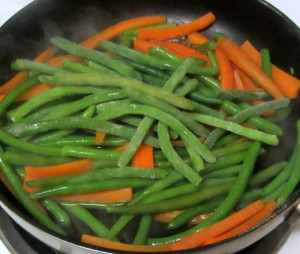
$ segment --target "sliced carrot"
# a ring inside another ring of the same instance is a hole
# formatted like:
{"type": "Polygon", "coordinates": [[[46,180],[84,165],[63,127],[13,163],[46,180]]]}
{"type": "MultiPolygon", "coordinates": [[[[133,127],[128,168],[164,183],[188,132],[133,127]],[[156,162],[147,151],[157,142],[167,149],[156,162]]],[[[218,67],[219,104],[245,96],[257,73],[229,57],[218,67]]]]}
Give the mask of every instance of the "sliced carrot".
{"type": "Polygon", "coordinates": [[[99,41],[104,40],[108,40],[116,36],[126,30],[145,26],[158,24],[162,24],[166,23],[167,20],[165,16],[143,16],[145,17],[140,17],[127,20],[121,22],[108,28],[93,36],[80,43],[80,45],[89,48],[95,48],[99,42],[99,41]]]}
{"type": "Polygon", "coordinates": [[[182,213],[184,211],[170,211],[166,212],[162,212],[154,215],[154,220],[159,222],[166,223],[170,222],[173,219],[182,213]]]}
{"type": "Polygon", "coordinates": [[[217,61],[219,68],[220,75],[221,87],[223,89],[234,89],[235,87],[235,81],[233,69],[232,65],[229,58],[223,50],[219,48],[218,47],[215,51],[215,53],[217,61]]]}
{"type": "Polygon", "coordinates": [[[250,77],[254,79],[255,81],[275,98],[283,98],[284,96],[280,90],[272,80],[256,65],[253,61],[239,46],[228,39],[224,37],[217,41],[218,47],[222,49],[233,63],[243,71],[250,77]]]}
{"type": "MultiPolygon", "coordinates": [[[[93,160],[87,159],[82,159],[84,160],[80,160],[72,162],[57,165],[42,167],[25,167],[25,174],[24,183],[25,183],[32,180],[43,178],[61,176],[71,174],[81,173],[90,170],[93,162],[93,160]]],[[[32,192],[37,190],[39,188],[32,188],[28,187],[24,184],[24,189],[29,192],[32,192]]]]}
{"type": "Polygon", "coordinates": [[[149,54],[149,48],[153,47],[157,47],[158,45],[154,43],[143,40],[139,40],[137,39],[133,41],[133,45],[134,49],[140,52],[145,54],[149,54]]]}
{"type": "Polygon", "coordinates": [[[66,55],[58,56],[53,58],[48,61],[48,64],[54,66],[60,66],[62,64],[63,60],[67,59],[71,61],[77,62],[81,62],[79,61],[83,60],[79,57],[75,55],[72,55],[68,54],[70,55],[66,55]]]}
{"type": "Polygon", "coordinates": [[[213,238],[225,233],[235,227],[239,225],[251,217],[256,214],[264,208],[264,203],[260,200],[251,204],[245,208],[229,216],[221,221],[210,226],[204,229],[189,235],[177,241],[170,244],[171,250],[178,250],[187,249],[199,246],[209,239],[213,238]]]}
{"type": "Polygon", "coordinates": [[[206,14],[197,19],[190,22],[173,27],[161,28],[140,28],[138,29],[137,38],[140,39],[172,39],[183,36],[186,36],[192,33],[206,28],[210,25],[215,22],[216,18],[214,14],[210,12],[206,14]]]}
{"type": "Polygon", "coordinates": [[[237,70],[235,69],[233,70],[234,78],[235,88],[239,90],[245,90],[243,83],[239,74],[237,70]]]}
{"type": "Polygon", "coordinates": [[[100,131],[96,131],[95,140],[95,144],[101,144],[105,138],[107,134],[106,132],[100,131]]]}
{"type": "Polygon", "coordinates": [[[83,234],[81,240],[84,243],[106,248],[111,249],[128,251],[133,252],[155,252],[157,253],[166,251],[170,251],[169,246],[170,245],[159,245],[155,246],[147,245],[138,245],[126,244],[112,241],[98,237],[93,236],[85,234],[83,234]]]}
{"type": "Polygon", "coordinates": [[[35,96],[52,88],[54,87],[51,85],[45,84],[41,84],[32,88],[27,91],[26,91],[16,98],[15,101],[24,101],[29,99],[35,96]]]}
{"type": "Polygon", "coordinates": [[[200,33],[199,32],[195,32],[190,34],[189,34],[187,39],[189,43],[197,45],[200,45],[209,41],[210,41],[209,39],[200,33]]]}
{"type": "MultiPolygon", "coordinates": [[[[19,73],[7,82],[0,87],[0,94],[4,94],[7,93],[23,82],[29,78],[29,74],[26,72],[19,72],[19,73]]],[[[47,49],[38,55],[33,61],[38,62],[46,62],[54,56],[57,51],[58,50],[54,47],[52,47],[47,49]]]]}
{"type": "Polygon", "coordinates": [[[135,167],[144,167],[153,168],[154,166],[154,147],[146,144],[141,144],[137,151],[136,152],[132,160],[132,166],[135,167]]]}
{"type": "MultiPolygon", "coordinates": [[[[294,98],[298,96],[300,85],[300,80],[296,78],[279,68],[274,65],[272,65],[272,78],[284,95],[290,98],[294,98]]],[[[261,67],[261,56],[259,51],[248,41],[246,41],[241,45],[241,49],[259,66],[261,67]]]]}
{"type": "Polygon", "coordinates": [[[240,225],[231,230],[226,233],[214,238],[207,240],[204,244],[206,245],[221,241],[237,235],[246,231],[254,227],[259,224],[271,215],[276,208],[277,207],[277,203],[276,202],[272,200],[273,201],[268,202],[261,211],[251,217],[250,218],[240,225]]]}
{"type": "Polygon", "coordinates": [[[182,44],[177,43],[173,42],[165,41],[156,41],[155,44],[157,44],[159,46],[167,49],[178,54],[183,58],[193,57],[202,59],[206,61],[209,61],[209,58],[204,54],[194,49],[189,47],[182,44]]]}
{"type": "Polygon", "coordinates": [[[62,195],[54,197],[55,200],[57,200],[65,202],[93,202],[104,203],[125,202],[131,200],[133,196],[132,188],[124,188],[120,189],[103,191],[99,191],[90,193],[82,193],[74,194],[62,195]]]}
{"type": "Polygon", "coordinates": [[[236,70],[238,73],[243,84],[244,89],[250,91],[260,91],[263,89],[261,88],[256,86],[252,80],[242,71],[238,68],[236,68],[236,70]]]}

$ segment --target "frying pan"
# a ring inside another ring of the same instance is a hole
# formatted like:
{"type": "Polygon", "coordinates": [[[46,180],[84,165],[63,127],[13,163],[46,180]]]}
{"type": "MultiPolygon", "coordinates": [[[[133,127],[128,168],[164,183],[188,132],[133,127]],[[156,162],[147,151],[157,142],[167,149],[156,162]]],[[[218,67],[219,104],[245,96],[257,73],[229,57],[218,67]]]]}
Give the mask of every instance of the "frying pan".
{"type": "MultiPolygon", "coordinates": [[[[0,84],[15,74],[10,69],[10,63],[17,58],[32,58],[44,49],[49,46],[49,39],[56,34],[74,41],[78,42],[103,29],[122,20],[139,16],[161,14],[166,15],[170,19],[177,22],[186,22],[211,11],[217,16],[218,22],[204,32],[208,35],[215,31],[223,32],[237,43],[241,43],[248,39],[258,48],[266,47],[270,49],[273,63],[288,72],[292,66],[296,75],[299,79],[300,65],[300,32],[297,26],[275,8],[261,0],[163,0],[145,0],[141,1],[135,0],[91,0],[87,1],[81,0],[37,0],[25,8],[6,23],[0,30],[0,47],[1,51],[0,64],[0,84]]],[[[93,247],[83,244],[78,241],[60,236],[42,227],[33,220],[2,184],[0,184],[0,204],[13,220],[35,237],[51,247],[64,253],[127,253],[129,252],[111,250],[93,247]]],[[[208,246],[176,252],[177,253],[234,253],[250,245],[263,237],[279,225],[288,215],[300,201],[300,189],[299,186],[288,202],[280,208],[264,223],[236,237],[208,246]]],[[[269,152],[258,161],[258,168],[263,167],[271,163],[288,159],[295,144],[296,130],[296,122],[300,115],[299,111],[300,101],[296,99],[291,102],[292,111],[290,117],[281,124],[285,134],[280,139],[280,145],[276,147],[270,147],[269,152]]]]}

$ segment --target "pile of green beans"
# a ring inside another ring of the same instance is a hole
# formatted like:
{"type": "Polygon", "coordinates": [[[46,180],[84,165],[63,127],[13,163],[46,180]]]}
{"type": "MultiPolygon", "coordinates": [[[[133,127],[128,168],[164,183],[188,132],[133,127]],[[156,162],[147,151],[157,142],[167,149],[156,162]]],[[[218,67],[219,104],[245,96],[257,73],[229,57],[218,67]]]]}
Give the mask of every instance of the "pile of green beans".
{"type": "MultiPolygon", "coordinates": [[[[124,32],[114,41],[101,41],[96,49],[89,49],[60,37],[51,38],[51,43],[66,53],[80,57],[81,61],[77,62],[65,59],[59,67],[18,58],[11,66],[15,70],[35,73],[6,95],[0,103],[0,171],[6,179],[16,197],[29,213],[43,226],[57,233],[71,237],[86,233],[111,240],[139,245],[169,243],[212,225],[253,202],[260,199],[267,202],[273,199],[283,206],[300,182],[300,147],[300,120],[297,124],[297,143],[291,157],[279,162],[275,160],[265,164],[267,168],[261,168],[257,162],[262,154],[268,153],[268,146],[280,145],[279,136],[285,134],[278,123],[289,111],[289,99],[272,99],[266,91],[222,90],[219,75],[219,66],[214,54],[217,44],[214,39],[198,46],[197,50],[207,55],[212,65],[208,67],[203,59],[189,58],[183,60],[173,53],[161,47],[151,47],[148,55],[135,51],[131,45],[137,34],[136,28],[124,32]],[[94,201],[62,202],[56,197],[113,190],[131,187],[133,194],[131,200],[112,203],[102,203],[94,201]],[[77,161],[87,159],[92,161],[89,171],[55,175],[37,179],[28,179],[28,169],[44,170],[53,166],[77,161]],[[133,167],[132,162],[142,144],[153,148],[152,166],[133,167]],[[54,87],[21,103],[13,102],[19,95],[41,83],[50,84],[54,87]],[[153,221],[156,213],[182,210],[181,214],[164,224],[153,221]],[[210,214],[205,220],[194,226],[189,225],[190,220],[200,214],[210,214]],[[104,140],[99,143],[94,142],[97,130],[105,133],[104,140]],[[129,229],[131,220],[137,222],[135,234],[129,229]],[[270,119],[262,115],[269,111],[277,111],[270,119]],[[22,187],[37,188],[33,193],[27,193],[22,187]],[[251,106],[251,101],[266,100],[259,105],[251,106]],[[158,236],[151,227],[158,227],[163,233],[158,236]],[[46,213],[41,210],[37,204],[45,208],[46,213]],[[106,223],[107,218],[113,218],[111,222],[106,223]],[[78,228],[84,223],[83,229],[78,228]]],[[[270,52],[264,48],[262,52],[263,70],[271,79],[270,52]]],[[[171,23],[154,27],[171,27],[177,24],[171,23]]]]}

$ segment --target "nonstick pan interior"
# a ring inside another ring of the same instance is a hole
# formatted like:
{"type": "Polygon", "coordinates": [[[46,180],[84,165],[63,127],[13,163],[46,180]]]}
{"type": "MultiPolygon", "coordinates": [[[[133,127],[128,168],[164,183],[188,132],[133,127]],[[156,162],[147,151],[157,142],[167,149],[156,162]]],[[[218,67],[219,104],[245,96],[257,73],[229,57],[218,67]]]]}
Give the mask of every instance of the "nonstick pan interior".
{"type": "MultiPolygon", "coordinates": [[[[296,25],[275,9],[263,1],[253,0],[249,1],[229,0],[189,0],[185,1],[169,0],[162,1],[154,0],[145,0],[141,1],[133,0],[91,0],[87,1],[79,0],[38,0],[31,4],[13,18],[0,29],[0,47],[1,51],[0,64],[0,84],[15,74],[10,69],[10,63],[17,58],[32,58],[44,49],[50,45],[50,37],[57,35],[62,36],[71,40],[78,42],[103,29],[122,20],[140,16],[161,14],[167,15],[169,19],[180,23],[189,21],[211,11],[217,16],[217,22],[203,33],[209,36],[214,31],[221,31],[239,44],[248,39],[258,48],[267,47],[272,55],[272,62],[288,72],[292,66],[298,78],[300,74],[300,54],[298,46],[300,42],[300,32],[296,25]]],[[[43,229],[33,221],[1,183],[0,203],[4,206],[9,214],[31,233],[45,242],[64,252],[71,253],[70,249],[74,251],[80,243],[73,239],[70,244],[41,231],[49,232],[43,229]],[[28,221],[32,226],[28,226],[28,221]]],[[[290,117],[281,123],[285,134],[280,138],[280,146],[271,148],[267,155],[262,157],[258,163],[258,169],[289,157],[295,144],[296,130],[296,122],[299,117],[299,99],[294,99],[291,105],[293,109],[290,117]]],[[[267,223],[258,230],[221,246],[217,244],[209,251],[207,247],[184,252],[222,253],[227,251],[232,252],[236,251],[259,239],[281,222],[287,213],[296,203],[300,194],[296,193],[289,203],[285,206],[267,223]]],[[[134,223],[132,223],[127,232],[122,235],[123,239],[130,240],[130,232],[134,230],[134,223]]],[[[157,233],[163,234],[167,233],[157,228],[153,234],[157,233]]],[[[112,223],[114,216],[109,216],[107,224],[112,223]]],[[[80,253],[90,252],[90,250],[80,248],[80,253]]],[[[78,221],[77,227],[82,227],[78,221]]],[[[117,250],[110,253],[119,253],[117,250]]]]}

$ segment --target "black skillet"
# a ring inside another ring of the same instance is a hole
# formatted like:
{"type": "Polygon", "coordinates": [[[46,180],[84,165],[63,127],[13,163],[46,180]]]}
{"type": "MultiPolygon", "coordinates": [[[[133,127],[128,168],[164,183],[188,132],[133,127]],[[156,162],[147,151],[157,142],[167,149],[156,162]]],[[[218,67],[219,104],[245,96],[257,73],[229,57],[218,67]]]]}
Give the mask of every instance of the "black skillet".
{"type": "MultiPolygon", "coordinates": [[[[9,78],[14,74],[9,68],[11,62],[17,58],[31,58],[49,46],[49,39],[56,34],[78,42],[99,31],[113,24],[126,19],[140,16],[158,14],[167,15],[169,19],[179,22],[185,22],[196,18],[211,10],[217,17],[217,22],[205,32],[208,36],[213,31],[223,31],[228,37],[240,44],[248,38],[258,48],[266,47],[270,49],[272,56],[272,61],[277,65],[288,72],[292,66],[298,79],[300,74],[300,53],[299,49],[300,41],[300,29],[275,8],[261,0],[144,0],[140,1],[136,0],[38,0],[29,5],[10,20],[0,29],[0,84],[9,78]]],[[[35,237],[53,248],[66,253],[129,253],[124,252],[91,247],[72,239],[61,237],[39,226],[24,210],[20,205],[10,194],[4,186],[0,184],[0,204],[13,219],[35,237]]],[[[210,246],[187,250],[177,253],[234,253],[246,247],[260,239],[271,231],[282,222],[300,201],[300,189],[298,189],[286,204],[282,207],[271,217],[261,225],[243,234],[228,240],[210,246]]],[[[300,116],[299,110],[300,100],[294,100],[291,105],[293,110],[290,117],[281,124],[285,134],[280,139],[280,146],[272,147],[266,156],[262,157],[258,163],[258,167],[261,168],[274,162],[288,159],[295,144],[296,130],[296,121],[300,116]]]]}

